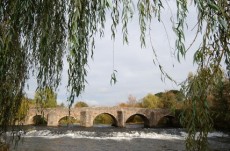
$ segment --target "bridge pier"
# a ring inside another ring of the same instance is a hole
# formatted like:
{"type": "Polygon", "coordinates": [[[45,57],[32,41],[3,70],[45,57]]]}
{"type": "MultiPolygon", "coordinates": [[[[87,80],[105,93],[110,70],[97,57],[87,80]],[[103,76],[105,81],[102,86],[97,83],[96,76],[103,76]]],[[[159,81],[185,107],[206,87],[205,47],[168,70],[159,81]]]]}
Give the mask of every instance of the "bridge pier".
{"type": "Polygon", "coordinates": [[[155,113],[153,112],[150,113],[149,127],[151,128],[156,127],[157,123],[157,118],[155,113]]]}
{"type": "Polygon", "coordinates": [[[82,111],[80,114],[80,125],[84,127],[92,127],[93,126],[91,122],[91,120],[90,111],[82,111]]]}
{"type": "Polygon", "coordinates": [[[124,115],[124,111],[117,111],[117,123],[118,121],[117,126],[120,127],[125,127],[124,115]]]}
{"type": "Polygon", "coordinates": [[[58,120],[59,122],[58,115],[54,113],[53,113],[49,113],[47,116],[47,126],[58,126],[58,120]]]}
{"type": "Polygon", "coordinates": [[[23,125],[30,125],[34,124],[33,119],[33,117],[28,115],[27,115],[24,121],[23,120],[23,125]]]}

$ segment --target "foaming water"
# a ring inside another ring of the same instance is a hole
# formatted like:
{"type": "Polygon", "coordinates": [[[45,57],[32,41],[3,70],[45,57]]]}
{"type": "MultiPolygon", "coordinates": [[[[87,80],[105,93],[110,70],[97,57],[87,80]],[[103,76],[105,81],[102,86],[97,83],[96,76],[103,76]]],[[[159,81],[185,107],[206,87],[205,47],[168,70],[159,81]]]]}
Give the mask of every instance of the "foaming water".
{"type": "Polygon", "coordinates": [[[98,132],[80,131],[74,131],[70,130],[65,133],[57,134],[49,130],[34,130],[27,132],[21,136],[26,137],[40,137],[50,139],[65,137],[74,138],[80,138],[95,139],[99,139],[103,140],[103,139],[122,140],[130,140],[135,138],[154,139],[163,139],[161,140],[168,139],[182,139],[183,141],[184,137],[183,136],[175,135],[165,133],[159,134],[161,133],[151,132],[142,132],[138,131],[120,132],[110,132],[112,133],[104,132],[98,132]]]}
{"type": "MultiPolygon", "coordinates": [[[[46,150],[51,151],[61,151],[65,150],[72,151],[82,151],[93,150],[98,151],[102,150],[117,151],[117,150],[124,151],[136,151],[143,150],[141,151],[154,150],[169,150],[174,151],[181,150],[185,150],[184,141],[188,134],[182,129],[160,129],[128,128],[98,127],[91,128],[73,127],[29,127],[24,130],[19,132],[23,139],[23,143],[19,144],[17,149],[10,149],[13,151],[42,151],[46,150]]],[[[229,134],[222,132],[212,132],[208,134],[211,149],[217,151],[230,151],[230,143],[229,145],[230,138],[229,134]]],[[[8,133],[8,137],[12,134],[8,133]]]]}
{"type": "MultiPolygon", "coordinates": [[[[148,139],[172,140],[174,139],[183,140],[187,137],[187,133],[182,129],[138,129],[134,130],[130,129],[123,129],[105,128],[106,129],[100,128],[94,128],[89,130],[91,131],[87,131],[87,129],[82,130],[80,129],[71,129],[70,127],[70,130],[67,128],[63,130],[62,128],[59,132],[57,129],[50,128],[46,128],[48,129],[29,129],[25,131],[20,131],[22,137],[39,137],[43,138],[52,139],[66,137],[79,139],[81,138],[94,139],[98,139],[102,140],[106,139],[117,140],[129,140],[137,138],[148,139]]],[[[228,134],[221,132],[210,132],[208,135],[209,138],[217,137],[228,138],[230,137],[229,134],[228,134]]]]}
{"type": "Polygon", "coordinates": [[[208,136],[209,138],[214,137],[226,137],[226,138],[230,137],[230,135],[228,134],[226,134],[222,132],[210,132],[212,133],[208,133],[208,136]]]}

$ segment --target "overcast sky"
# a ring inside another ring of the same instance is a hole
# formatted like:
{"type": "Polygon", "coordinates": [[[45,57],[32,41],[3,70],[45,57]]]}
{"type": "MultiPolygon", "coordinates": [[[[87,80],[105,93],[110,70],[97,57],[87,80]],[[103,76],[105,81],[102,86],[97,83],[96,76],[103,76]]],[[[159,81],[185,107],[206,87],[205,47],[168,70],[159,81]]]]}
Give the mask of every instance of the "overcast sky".
{"type": "MultiPolygon", "coordinates": [[[[135,15],[129,26],[129,45],[123,45],[120,26],[114,44],[114,67],[117,71],[117,78],[118,82],[114,85],[110,85],[110,80],[113,69],[113,42],[111,39],[111,34],[110,30],[111,22],[108,16],[108,20],[106,24],[105,37],[100,39],[99,36],[96,41],[96,47],[93,59],[89,59],[88,75],[87,78],[88,83],[85,90],[79,98],[76,98],[76,101],[84,101],[90,105],[97,106],[113,106],[128,100],[128,96],[131,95],[135,96],[137,100],[142,98],[149,93],[156,93],[173,89],[179,89],[180,87],[169,80],[161,81],[161,73],[158,67],[153,62],[154,55],[150,45],[150,37],[148,31],[146,37],[147,47],[141,50],[139,37],[140,33],[138,23],[138,19],[135,15]]],[[[195,67],[193,64],[193,57],[194,49],[200,44],[200,38],[197,39],[194,45],[187,54],[185,59],[181,59],[180,64],[174,55],[175,39],[170,20],[171,14],[170,8],[176,21],[176,6],[174,5],[175,1],[169,1],[170,9],[167,7],[162,11],[162,19],[165,25],[167,32],[166,32],[162,23],[158,23],[157,20],[153,20],[151,27],[152,29],[150,33],[152,38],[152,42],[157,53],[160,63],[168,74],[179,83],[186,79],[187,76],[190,71],[195,72],[195,67]]],[[[192,31],[191,30],[195,25],[197,21],[196,18],[196,11],[194,8],[190,8],[190,13],[187,20],[189,27],[186,33],[186,42],[187,48],[193,40],[196,30],[192,31]]],[[[66,89],[68,79],[67,74],[68,66],[66,62],[64,65],[62,85],[58,89],[57,96],[58,103],[64,102],[66,104],[66,100],[68,96],[66,89]]],[[[35,80],[31,79],[28,83],[31,87],[26,90],[28,97],[33,98],[35,89],[35,80]]]]}

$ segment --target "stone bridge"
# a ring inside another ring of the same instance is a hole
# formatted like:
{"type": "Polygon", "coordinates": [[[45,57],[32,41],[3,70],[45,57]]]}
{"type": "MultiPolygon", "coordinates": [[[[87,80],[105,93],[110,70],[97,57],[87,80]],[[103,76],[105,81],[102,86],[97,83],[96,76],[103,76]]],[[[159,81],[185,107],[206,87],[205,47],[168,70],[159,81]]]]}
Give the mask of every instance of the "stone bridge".
{"type": "MultiPolygon", "coordinates": [[[[136,115],[139,115],[143,119],[145,128],[146,127],[156,127],[159,121],[164,117],[173,117],[172,113],[168,110],[164,109],[157,109],[135,108],[131,108],[111,107],[86,107],[82,108],[72,108],[70,111],[70,116],[80,121],[80,125],[84,127],[92,127],[93,125],[94,120],[98,115],[102,114],[106,114],[110,115],[113,119],[114,123],[113,125],[119,127],[125,127],[126,125],[126,121],[130,118],[136,115]]],[[[44,117],[47,122],[48,127],[49,126],[58,126],[59,124],[59,120],[64,117],[69,116],[69,110],[66,108],[49,108],[47,109],[43,109],[43,111],[41,111],[37,109],[31,109],[29,110],[27,115],[23,124],[26,125],[30,125],[34,124],[34,117],[38,115],[40,115],[44,117]]]]}

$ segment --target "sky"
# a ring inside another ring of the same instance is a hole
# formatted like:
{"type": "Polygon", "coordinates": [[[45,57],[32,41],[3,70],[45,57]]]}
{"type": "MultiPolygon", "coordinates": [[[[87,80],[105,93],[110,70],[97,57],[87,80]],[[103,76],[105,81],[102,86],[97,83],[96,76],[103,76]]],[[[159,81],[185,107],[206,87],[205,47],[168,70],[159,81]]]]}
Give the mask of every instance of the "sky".
{"type": "MultiPolygon", "coordinates": [[[[87,82],[85,90],[80,97],[76,98],[75,101],[83,101],[92,106],[115,106],[122,102],[127,102],[129,94],[135,97],[138,101],[149,93],[155,94],[156,93],[174,89],[180,90],[180,86],[167,79],[163,80],[161,79],[162,75],[157,65],[154,65],[153,61],[154,57],[153,51],[150,44],[151,41],[156,52],[160,63],[164,69],[178,84],[185,80],[189,72],[194,72],[197,66],[193,64],[193,56],[195,48],[199,45],[201,39],[198,35],[198,38],[191,49],[187,52],[186,57],[181,59],[180,64],[174,54],[175,35],[172,30],[172,24],[170,20],[171,15],[176,22],[176,7],[173,0],[168,1],[170,8],[166,6],[162,13],[162,20],[164,24],[160,23],[155,19],[152,22],[151,27],[151,31],[146,33],[146,48],[141,48],[139,36],[140,36],[137,14],[135,14],[128,27],[129,37],[129,45],[123,45],[121,30],[121,26],[119,26],[115,41],[111,40],[111,33],[110,29],[111,23],[109,16],[107,17],[107,21],[105,25],[105,36],[102,38],[97,37],[95,45],[94,55],[93,59],[89,58],[87,70],[88,70],[87,82]],[[113,71],[113,66],[117,72],[116,77],[118,81],[114,86],[110,84],[111,75],[113,71]],[[113,62],[113,57],[114,59],[114,65],[113,62]]],[[[64,61],[64,65],[61,84],[58,89],[57,94],[57,98],[58,104],[63,103],[67,105],[68,103],[66,102],[68,95],[66,86],[68,81],[68,74],[67,76],[68,65],[66,61],[64,61]]],[[[196,10],[192,7],[190,7],[190,12],[188,16],[187,22],[189,26],[186,30],[186,46],[188,47],[193,40],[195,35],[195,30],[191,30],[196,24],[196,10]]],[[[29,98],[33,98],[36,87],[36,80],[32,77],[28,82],[29,88],[25,90],[29,98]]]]}

